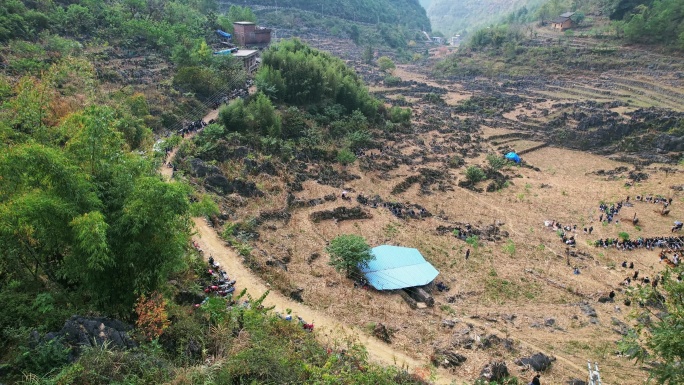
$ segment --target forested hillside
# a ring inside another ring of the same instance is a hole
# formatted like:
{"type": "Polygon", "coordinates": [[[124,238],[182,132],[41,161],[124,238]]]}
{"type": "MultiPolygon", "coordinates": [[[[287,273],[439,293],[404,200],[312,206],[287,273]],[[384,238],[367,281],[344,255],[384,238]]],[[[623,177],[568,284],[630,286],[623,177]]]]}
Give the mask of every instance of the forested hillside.
{"type": "MultiPolygon", "coordinates": [[[[64,384],[247,383],[326,383],[332,380],[350,383],[420,384],[422,380],[397,369],[385,369],[369,363],[364,349],[352,342],[323,345],[297,323],[283,320],[246,292],[208,298],[203,288],[213,283],[203,256],[191,244],[192,216],[215,215],[219,209],[214,200],[179,177],[167,182],[159,173],[167,151],[183,141],[175,132],[245,85],[246,76],[240,63],[229,57],[212,55],[215,28],[229,28],[233,18],[253,17],[249,8],[234,8],[224,15],[213,1],[9,1],[0,3],[0,301],[0,383],[64,384]]],[[[398,124],[409,119],[400,109],[387,110],[371,97],[358,77],[340,61],[296,42],[265,54],[267,64],[257,76],[260,94],[245,100],[238,127],[227,123],[238,119],[225,106],[221,125],[208,125],[198,144],[186,142],[183,151],[207,151],[224,131],[231,142],[242,141],[255,153],[278,154],[287,160],[302,141],[313,150],[342,143],[340,154],[355,157],[349,149],[369,145],[370,133],[344,122],[367,121],[367,127],[391,126],[390,111],[398,124]],[[330,110],[328,124],[336,122],[336,136],[324,136],[319,127],[299,118],[297,106],[330,110]]]]}
{"type": "MultiPolygon", "coordinates": [[[[320,13],[324,15],[333,16],[343,19],[365,23],[386,23],[398,26],[404,26],[412,29],[429,30],[430,24],[425,12],[417,0],[350,0],[346,1],[324,0],[317,1],[297,0],[282,0],[277,3],[277,7],[284,9],[293,8],[320,13]]],[[[275,3],[270,0],[255,0],[250,2],[255,9],[261,7],[274,7],[275,3]]]]}
{"type": "Polygon", "coordinates": [[[462,0],[432,0],[427,8],[427,14],[435,31],[439,31],[447,35],[470,33],[485,26],[498,23],[502,18],[510,13],[519,11],[520,9],[525,8],[531,13],[544,0],[484,0],[480,1],[462,0]]]}

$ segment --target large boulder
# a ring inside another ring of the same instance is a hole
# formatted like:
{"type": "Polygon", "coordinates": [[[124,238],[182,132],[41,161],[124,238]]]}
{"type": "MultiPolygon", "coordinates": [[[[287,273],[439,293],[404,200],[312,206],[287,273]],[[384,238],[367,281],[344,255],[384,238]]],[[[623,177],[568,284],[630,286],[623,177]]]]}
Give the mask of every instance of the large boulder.
{"type": "Polygon", "coordinates": [[[467,360],[467,357],[459,353],[452,350],[444,350],[435,348],[434,353],[432,357],[432,361],[434,365],[439,366],[446,368],[454,367],[455,366],[459,366],[467,360]]]}
{"type": "Polygon", "coordinates": [[[332,210],[326,210],[322,211],[314,212],[310,214],[310,219],[316,223],[325,220],[338,220],[336,221],[353,220],[368,219],[372,218],[372,215],[358,206],[352,208],[348,208],[344,206],[340,206],[332,210]]]}
{"type": "Polygon", "coordinates": [[[480,378],[488,382],[497,382],[502,380],[509,376],[509,372],[505,362],[501,361],[495,361],[489,363],[485,365],[481,371],[480,378]]]}
{"type": "Polygon", "coordinates": [[[522,366],[528,366],[537,372],[542,372],[546,370],[550,367],[552,362],[555,361],[555,357],[551,357],[544,354],[540,352],[528,357],[524,357],[519,359],[515,361],[516,364],[522,366]]]}
{"type": "Polygon", "coordinates": [[[248,197],[253,197],[264,196],[263,192],[259,190],[254,182],[237,179],[230,180],[224,176],[219,174],[215,174],[207,177],[204,182],[207,187],[223,194],[230,194],[235,193],[241,196],[248,197]]]}
{"type": "Polygon", "coordinates": [[[218,174],[222,173],[218,167],[211,165],[207,165],[203,160],[196,158],[192,158],[188,163],[189,171],[192,176],[199,177],[205,177],[209,175],[218,174]]]}
{"type": "Polygon", "coordinates": [[[55,339],[60,339],[65,343],[77,349],[83,346],[100,346],[106,343],[111,347],[116,348],[127,349],[137,347],[136,342],[127,334],[132,330],[132,326],[126,324],[120,321],[103,317],[86,317],[75,315],[68,319],[65,323],[61,330],[57,332],[50,332],[45,337],[46,342],[55,339]]]}

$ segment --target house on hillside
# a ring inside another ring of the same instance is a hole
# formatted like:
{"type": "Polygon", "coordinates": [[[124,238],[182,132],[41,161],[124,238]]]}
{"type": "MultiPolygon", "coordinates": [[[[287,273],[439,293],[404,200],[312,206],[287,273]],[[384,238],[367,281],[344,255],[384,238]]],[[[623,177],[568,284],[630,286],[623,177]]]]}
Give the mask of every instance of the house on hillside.
{"type": "Polygon", "coordinates": [[[559,30],[561,32],[573,27],[574,23],[571,17],[576,13],[572,12],[567,12],[562,14],[557,18],[551,22],[553,28],[559,30]]]}
{"type": "Polygon", "coordinates": [[[234,22],[234,32],[233,37],[236,43],[241,46],[266,46],[270,43],[272,30],[268,28],[259,27],[258,28],[254,22],[241,21],[237,22],[234,22]]]}
{"type": "Polygon", "coordinates": [[[253,74],[257,70],[259,63],[259,59],[258,50],[244,50],[240,49],[232,55],[242,61],[245,71],[249,74],[253,74]]]}

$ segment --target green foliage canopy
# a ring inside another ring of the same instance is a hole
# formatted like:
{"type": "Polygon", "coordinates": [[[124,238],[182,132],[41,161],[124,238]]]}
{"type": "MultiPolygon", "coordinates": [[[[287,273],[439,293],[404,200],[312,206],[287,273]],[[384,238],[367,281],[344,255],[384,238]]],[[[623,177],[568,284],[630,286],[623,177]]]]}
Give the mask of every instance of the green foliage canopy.
{"type": "Polygon", "coordinates": [[[260,90],[266,93],[272,93],[281,97],[284,102],[300,105],[320,103],[337,103],[346,108],[348,113],[359,109],[369,120],[374,120],[377,116],[380,103],[370,95],[360,79],[342,60],[334,57],[327,53],[313,49],[297,39],[282,42],[271,46],[263,55],[263,64],[256,79],[261,79],[260,90]]]}
{"type": "Polygon", "coordinates": [[[325,249],[330,255],[330,264],[338,271],[346,273],[347,277],[352,277],[359,274],[359,268],[367,266],[368,262],[372,259],[370,248],[363,237],[357,235],[349,234],[347,235],[341,235],[331,240],[329,246],[325,249]]]}

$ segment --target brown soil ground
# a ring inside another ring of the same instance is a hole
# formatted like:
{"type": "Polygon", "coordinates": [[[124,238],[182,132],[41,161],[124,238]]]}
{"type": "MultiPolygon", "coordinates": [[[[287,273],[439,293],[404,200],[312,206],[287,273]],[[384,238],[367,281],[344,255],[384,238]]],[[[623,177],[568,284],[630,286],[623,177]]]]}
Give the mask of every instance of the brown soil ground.
{"type": "MultiPolygon", "coordinates": [[[[238,277],[238,283],[257,296],[270,286],[273,290],[267,302],[283,312],[287,307],[316,324],[323,337],[350,334],[366,344],[372,358],[384,363],[405,364],[412,368],[427,365],[435,346],[444,346],[464,332],[479,339],[491,334],[515,340],[513,353],[498,345],[487,349],[454,349],[469,359],[449,373],[438,371],[440,381],[475,379],[486,362],[505,359],[512,374],[526,380],[532,375],[513,364],[514,359],[541,351],[558,359],[544,375],[544,383],[561,384],[572,378],[586,378],[586,360],[599,362],[604,383],[641,384],[648,377],[645,370],[617,354],[615,322],[633,323],[628,317],[632,309],[623,305],[625,295],[619,283],[634,272],[619,266],[624,260],[634,262],[641,276],[653,277],[663,269],[656,252],[644,250],[624,252],[590,246],[589,242],[627,232],[631,238],[668,235],[673,220],[684,218],[684,196],[669,186],[684,184],[684,166],[666,174],[656,163],[643,170],[650,178],[627,187],[627,173],[618,173],[615,177],[599,176],[594,172],[632,166],[587,153],[547,147],[523,155],[525,161],[539,170],[509,165],[502,173],[512,177],[510,186],[495,192],[477,193],[455,186],[464,176],[464,168],[446,169],[439,165],[426,165],[447,172],[450,189],[425,193],[416,184],[401,194],[392,194],[393,187],[425,166],[402,165],[388,172],[362,171],[358,164],[336,167],[361,177],[344,185],[354,199],[360,192],[367,196],[379,195],[387,201],[419,204],[435,215],[425,219],[398,219],[388,209],[366,207],[372,220],[311,222],[310,213],[342,206],[356,207],[356,200],[327,202],[318,206],[294,209],[290,221],[273,220],[262,224],[252,255],[258,260],[291,258],[286,271],[270,266],[258,277],[244,268],[239,259],[201,220],[196,223],[201,244],[225,265],[229,274],[238,277]],[[390,244],[417,248],[441,272],[436,281],[444,281],[452,287],[448,293],[435,292],[436,306],[413,311],[398,294],[353,288],[353,283],[328,265],[325,243],[341,234],[362,234],[371,246],[390,244]],[[471,246],[451,235],[439,235],[435,228],[460,222],[482,227],[496,222],[511,235],[502,241],[484,241],[465,261],[464,254],[471,246]],[[618,224],[603,225],[598,220],[600,202],[612,203],[646,193],[674,198],[669,217],[658,214],[656,205],[639,202],[622,210],[618,224]],[[544,226],[544,220],[555,220],[568,225],[577,225],[577,257],[566,257],[565,248],[556,233],[544,226]],[[390,345],[370,337],[369,326],[380,321],[396,331],[390,345]],[[304,305],[296,303],[282,295],[295,288],[303,288],[304,305]],[[596,324],[579,307],[583,301],[591,305],[599,316],[596,324]],[[617,291],[616,303],[597,303],[597,298],[613,290],[617,291]],[[626,221],[636,212],[640,219],[639,228],[626,221]],[[453,330],[441,326],[443,319],[457,322],[453,330]],[[583,234],[582,227],[594,226],[593,235],[583,234]],[[573,275],[573,267],[579,267],[581,274],[573,275]],[[315,252],[321,257],[310,261],[315,252]]],[[[286,198],[283,180],[290,176],[259,175],[254,180],[266,196],[247,200],[230,221],[245,221],[267,211],[284,209],[286,198]]],[[[447,141],[449,133],[421,132],[401,143],[386,143],[409,155],[435,141],[447,141]]],[[[296,198],[311,199],[333,194],[339,197],[342,190],[309,180],[296,198]]],[[[437,86],[420,75],[400,67],[396,72],[404,81],[413,79],[437,86]]],[[[486,128],[480,134],[485,138],[510,132],[500,128],[486,128]]],[[[467,160],[467,164],[485,164],[484,154],[467,160]]],[[[452,84],[449,91],[463,98],[470,96],[452,84]]],[[[495,145],[484,139],[481,145],[495,153],[495,145]]],[[[517,140],[527,148],[536,143],[517,140]]],[[[518,107],[518,113],[531,113],[518,107]]]]}

